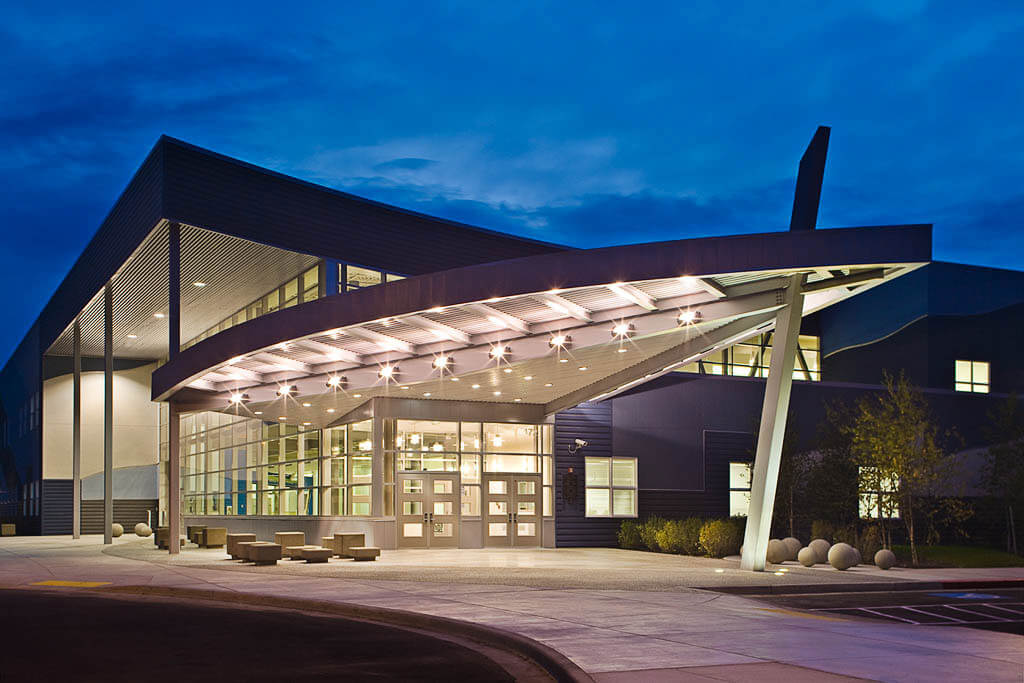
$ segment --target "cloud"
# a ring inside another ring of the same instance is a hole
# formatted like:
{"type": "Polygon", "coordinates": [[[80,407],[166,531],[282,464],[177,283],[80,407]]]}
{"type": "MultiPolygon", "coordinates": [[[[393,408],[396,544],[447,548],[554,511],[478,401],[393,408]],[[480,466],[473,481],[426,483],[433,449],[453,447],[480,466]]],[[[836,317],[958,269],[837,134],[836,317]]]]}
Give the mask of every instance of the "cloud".
{"type": "Polygon", "coordinates": [[[433,160],[411,157],[398,158],[376,164],[372,168],[376,171],[384,173],[391,171],[419,171],[439,163],[433,160]]]}

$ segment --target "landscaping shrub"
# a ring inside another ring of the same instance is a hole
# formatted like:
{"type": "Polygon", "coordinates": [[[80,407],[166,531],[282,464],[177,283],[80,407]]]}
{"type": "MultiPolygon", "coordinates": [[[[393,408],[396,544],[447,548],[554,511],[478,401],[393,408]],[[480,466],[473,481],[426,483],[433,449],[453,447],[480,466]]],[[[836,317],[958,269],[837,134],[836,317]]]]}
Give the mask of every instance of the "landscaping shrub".
{"type": "Polygon", "coordinates": [[[834,526],[829,522],[822,520],[816,520],[812,522],[811,531],[811,540],[820,538],[831,543],[833,538],[834,530],[834,526]]]}
{"type": "Polygon", "coordinates": [[[872,563],[875,555],[883,546],[882,535],[880,530],[877,525],[872,524],[864,529],[859,536],[857,547],[860,551],[865,563],[872,563]]]}
{"type": "Polygon", "coordinates": [[[656,535],[659,548],[664,552],[680,554],[697,555],[700,551],[700,530],[703,524],[703,520],[699,518],[690,518],[683,520],[669,520],[656,535]]]}
{"type": "Polygon", "coordinates": [[[710,557],[723,557],[738,553],[742,538],[741,534],[735,522],[728,520],[708,520],[700,530],[700,544],[710,557]]]}
{"type": "Polygon", "coordinates": [[[627,549],[638,549],[644,547],[644,543],[641,534],[641,524],[636,520],[629,519],[622,521],[617,535],[619,547],[627,549]]]}
{"type": "Polygon", "coordinates": [[[833,543],[846,543],[849,545],[857,547],[858,545],[858,534],[856,524],[849,524],[849,525],[835,528],[833,535],[833,543]]]}
{"type": "Polygon", "coordinates": [[[667,522],[665,519],[657,516],[653,516],[645,520],[640,531],[643,544],[647,549],[654,551],[658,551],[660,547],[657,540],[657,533],[664,527],[667,522]]]}

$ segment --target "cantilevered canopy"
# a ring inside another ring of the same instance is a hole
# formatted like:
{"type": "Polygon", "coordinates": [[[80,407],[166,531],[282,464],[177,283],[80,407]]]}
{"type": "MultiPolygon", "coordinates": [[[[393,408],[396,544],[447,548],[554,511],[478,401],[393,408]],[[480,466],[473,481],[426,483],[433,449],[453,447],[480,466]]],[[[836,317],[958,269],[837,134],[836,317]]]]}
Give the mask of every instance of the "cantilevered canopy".
{"type": "Polygon", "coordinates": [[[918,267],[930,259],[930,226],[904,226],[736,236],[565,252],[451,270],[305,304],[240,325],[197,344],[154,372],[153,398],[164,400],[185,388],[204,392],[207,405],[225,410],[258,413],[265,419],[325,426],[371,397],[384,395],[433,400],[482,401],[539,404],[549,414],[585,401],[606,397],[772,327],[791,274],[806,273],[804,316],[918,267]]]}

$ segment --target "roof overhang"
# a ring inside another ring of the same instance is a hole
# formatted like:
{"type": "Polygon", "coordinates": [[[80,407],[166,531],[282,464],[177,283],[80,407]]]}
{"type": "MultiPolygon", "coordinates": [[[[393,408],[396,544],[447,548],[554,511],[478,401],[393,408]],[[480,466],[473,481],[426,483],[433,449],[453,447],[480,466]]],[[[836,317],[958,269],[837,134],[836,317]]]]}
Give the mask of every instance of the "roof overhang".
{"type": "Polygon", "coordinates": [[[931,226],[897,226],[731,236],[554,253],[444,271],[320,300],[267,315],[217,334],[182,352],[153,374],[153,398],[165,401],[187,387],[228,409],[323,426],[375,396],[400,396],[430,400],[513,402],[542,405],[547,414],[627,389],[771,327],[793,274],[806,275],[804,316],[922,266],[931,258],[931,226]],[[249,402],[228,407],[231,395],[247,393],[249,402]],[[345,382],[329,387],[330,378],[343,378],[345,382]],[[280,388],[295,386],[289,395],[281,396],[280,388]]]}

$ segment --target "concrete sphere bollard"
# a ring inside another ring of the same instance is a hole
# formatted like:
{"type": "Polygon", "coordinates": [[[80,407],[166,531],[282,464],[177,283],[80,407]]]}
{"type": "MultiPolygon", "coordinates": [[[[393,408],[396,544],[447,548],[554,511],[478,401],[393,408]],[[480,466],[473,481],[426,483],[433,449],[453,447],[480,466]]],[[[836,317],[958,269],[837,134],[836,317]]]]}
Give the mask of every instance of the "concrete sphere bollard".
{"type": "Polygon", "coordinates": [[[887,570],[896,565],[896,556],[890,549],[881,549],[874,555],[874,564],[880,569],[887,570]]]}
{"type": "Polygon", "coordinates": [[[827,541],[823,539],[813,539],[807,546],[816,552],[818,563],[828,563],[828,553],[832,545],[827,541]]]}
{"type": "Polygon", "coordinates": [[[781,540],[786,545],[789,552],[788,560],[797,560],[798,554],[803,545],[796,537],[788,537],[781,540]]]}
{"type": "Polygon", "coordinates": [[[856,565],[856,553],[853,547],[845,543],[837,543],[831,547],[828,553],[828,561],[831,566],[838,570],[845,570],[856,565]]]}
{"type": "Polygon", "coordinates": [[[863,564],[863,559],[862,555],[860,551],[856,546],[852,546],[853,551],[855,559],[854,566],[858,565],[863,564]]]}
{"type": "Polygon", "coordinates": [[[113,523],[111,529],[111,535],[114,537],[119,537],[123,535],[124,529],[122,525],[118,523],[113,523]]]}
{"type": "Polygon", "coordinates": [[[142,537],[148,537],[153,533],[150,527],[144,523],[139,522],[135,527],[134,531],[137,536],[142,537]]]}
{"type": "Polygon", "coordinates": [[[766,561],[772,564],[780,564],[789,559],[789,550],[787,546],[783,541],[776,539],[770,539],[767,546],[766,561]]]}
{"type": "Polygon", "coordinates": [[[797,559],[804,567],[813,567],[818,561],[817,553],[811,547],[805,547],[798,552],[797,559]]]}

